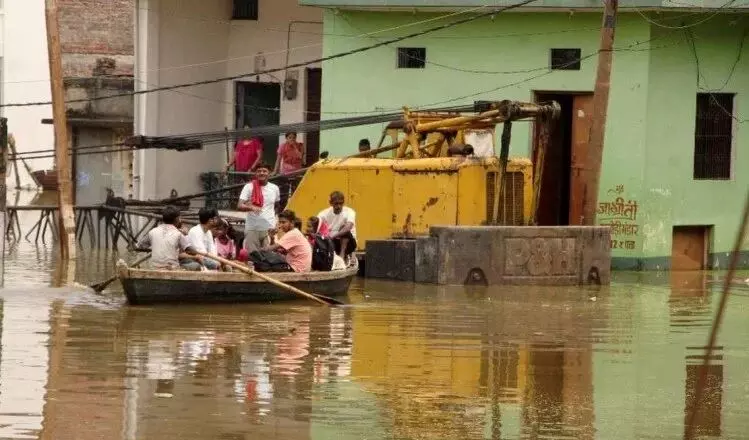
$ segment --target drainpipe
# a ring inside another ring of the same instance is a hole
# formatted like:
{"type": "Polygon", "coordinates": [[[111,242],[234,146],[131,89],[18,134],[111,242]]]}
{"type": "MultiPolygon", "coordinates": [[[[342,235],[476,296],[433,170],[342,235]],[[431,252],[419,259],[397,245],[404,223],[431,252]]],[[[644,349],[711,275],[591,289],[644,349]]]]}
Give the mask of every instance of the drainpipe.
{"type": "MultiPolygon", "coordinates": [[[[321,25],[324,23],[321,21],[311,21],[297,20],[293,20],[288,22],[287,38],[286,53],[286,57],[284,71],[284,80],[282,83],[282,88],[284,89],[281,93],[285,96],[286,81],[288,78],[288,68],[290,61],[290,45],[292,30],[293,25],[298,24],[314,24],[321,25]]],[[[302,118],[306,121],[306,113],[302,112],[302,118]]],[[[322,39],[322,34],[320,38],[322,39]]],[[[280,111],[279,116],[280,118],[280,111]]]]}
{"type": "Polygon", "coordinates": [[[293,20],[288,23],[287,40],[286,50],[285,73],[285,79],[286,77],[286,72],[288,69],[290,57],[290,44],[292,29],[293,25],[298,24],[317,24],[321,25],[324,23],[321,21],[309,21],[297,20],[293,20]]]}

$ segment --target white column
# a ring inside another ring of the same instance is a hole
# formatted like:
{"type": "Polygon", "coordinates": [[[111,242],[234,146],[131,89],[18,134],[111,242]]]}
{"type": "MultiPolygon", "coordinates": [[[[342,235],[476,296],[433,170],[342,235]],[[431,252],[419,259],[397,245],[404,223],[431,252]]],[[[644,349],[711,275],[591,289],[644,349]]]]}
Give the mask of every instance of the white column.
{"type": "MultiPolygon", "coordinates": [[[[137,91],[150,89],[160,85],[159,71],[160,21],[159,16],[160,0],[135,0],[135,33],[136,37],[135,52],[135,87],[137,91]]],[[[155,197],[157,183],[158,151],[140,150],[134,154],[134,193],[137,198],[143,200],[155,197]]],[[[154,136],[159,134],[159,93],[154,93],[135,95],[135,131],[135,135],[154,136]]]]}

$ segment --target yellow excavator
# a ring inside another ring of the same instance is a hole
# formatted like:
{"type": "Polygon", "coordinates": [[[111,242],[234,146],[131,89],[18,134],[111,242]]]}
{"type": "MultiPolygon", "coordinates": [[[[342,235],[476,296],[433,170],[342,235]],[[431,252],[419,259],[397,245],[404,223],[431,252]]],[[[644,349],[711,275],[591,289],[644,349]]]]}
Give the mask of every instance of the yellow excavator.
{"type": "Polygon", "coordinates": [[[407,238],[428,234],[431,225],[531,225],[535,223],[543,165],[543,156],[550,132],[551,122],[559,117],[561,107],[556,103],[543,104],[506,101],[478,103],[472,114],[451,111],[437,112],[419,112],[404,108],[403,118],[387,125],[376,148],[350,157],[320,160],[308,169],[287,205],[302,218],[316,215],[329,204],[328,199],[331,191],[340,190],[346,195],[346,204],[356,211],[358,251],[363,251],[369,239],[407,238]],[[536,121],[537,145],[533,161],[526,158],[508,158],[512,121],[531,120],[536,121]],[[495,154],[496,126],[503,123],[499,155],[495,154]],[[380,157],[388,153],[391,157],[380,157]]]}

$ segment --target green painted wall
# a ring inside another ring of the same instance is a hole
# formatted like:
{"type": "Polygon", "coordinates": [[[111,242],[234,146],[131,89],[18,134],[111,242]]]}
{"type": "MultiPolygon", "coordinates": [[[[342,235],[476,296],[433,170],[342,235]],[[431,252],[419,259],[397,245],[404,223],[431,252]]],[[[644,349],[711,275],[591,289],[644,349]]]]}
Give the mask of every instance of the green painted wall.
{"type": "MultiPolygon", "coordinates": [[[[637,236],[616,236],[617,241],[631,241],[629,249],[613,249],[613,256],[624,266],[667,267],[670,254],[672,225],[684,224],[715,224],[712,252],[725,252],[730,248],[740,211],[742,193],[749,185],[745,174],[749,160],[741,129],[736,129],[736,179],[729,182],[696,182],[692,180],[696,82],[695,60],[683,30],[657,27],[638,14],[621,14],[617,29],[600,197],[601,202],[613,201],[618,197],[637,203],[637,236]]],[[[532,100],[534,91],[593,92],[601,13],[512,13],[485,19],[328,62],[323,67],[323,111],[326,117],[381,111],[398,111],[404,104],[412,107],[463,104],[483,99],[496,100],[505,99],[532,100]],[[580,71],[548,71],[549,48],[580,47],[585,58],[580,71]],[[396,69],[396,46],[426,47],[428,64],[425,69],[396,69]]],[[[445,21],[436,20],[424,24],[411,25],[438,16],[422,13],[343,11],[326,10],[324,18],[324,55],[339,53],[398,35],[405,35],[445,21]]],[[[742,16],[720,16],[692,29],[696,36],[701,69],[711,87],[720,87],[736,57],[740,34],[747,25],[740,20],[732,25],[728,22],[742,16]]],[[[359,138],[368,137],[373,143],[379,141],[382,125],[323,132],[320,147],[335,157],[355,152],[359,138]]],[[[514,125],[511,156],[528,156],[531,146],[530,127],[514,125]]],[[[726,90],[738,92],[737,109],[743,109],[742,87],[747,85],[748,59],[742,58],[726,90]]],[[[661,22],[667,17],[663,13],[655,18],[661,22]]],[[[680,25],[680,19],[668,24],[680,25]]]]}
{"type": "MultiPolygon", "coordinates": [[[[713,252],[725,252],[732,248],[746,192],[749,186],[749,139],[746,124],[734,122],[733,179],[729,181],[693,181],[694,122],[696,113],[697,71],[695,56],[685,32],[676,32],[654,27],[653,33],[662,49],[650,51],[650,81],[647,117],[652,122],[646,125],[647,145],[645,167],[646,191],[641,195],[642,203],[646,206],[643,256],[670,255],[672,225],[700,224],[714,225],[713,238],[713,252]]],[[[743,46],[742,55],[732,76],[731,69],[738,56],[742,34],[749,25],[745,17],[733,15],[717,17],[705,24],[692,29],[702,78],[701,87],[736,93],[734,104],[738,121],[747,118],[746,110],[749,106],[749,44],[743,46]]]]}

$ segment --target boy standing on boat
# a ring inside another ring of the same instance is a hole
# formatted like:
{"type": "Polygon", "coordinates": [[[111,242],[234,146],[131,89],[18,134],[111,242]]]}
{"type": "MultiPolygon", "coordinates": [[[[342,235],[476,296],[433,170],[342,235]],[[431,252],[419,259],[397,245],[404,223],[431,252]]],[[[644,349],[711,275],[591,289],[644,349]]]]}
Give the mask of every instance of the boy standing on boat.
{"type": "MultiPolygon", "coordinates": [[[[196,251],[206,253],[210,255],[217,255],[216,245],[212,234],[212,230],[216,225],[218,213],[215,209],[201,208],[198,214],[199,220],[199,224],[191,228],[188,233],[188,237],[191,245],[196,251]]],[[[198,262],[210,270],[217,270],[221,267],[219,262],[201,256],[197,256],[198,262]]]]}
{"type": "Polygon", "coordinates": [[[244,186],[239,197],[238,210],[248,212],[245,224],[245,231],[244,248],[249,253],[262,249],[270,244],[270,232],[276,228],[276,216],[280,203],[280,191],[278,186],[268,181],[270,169],[266,164],[259,164],[255,171],[255,179],[244,186]]]}
{"type": "Polygon", "coordinates": [[[329,201],[331,206],[318,214],[321,226],[326,225],[329,230],[328,237],[333,240],[337,254],[346,261],[347,257],[357,249],[355,220],[356,216],[355,211],[349,207],[344,206],[345,200],[344,194],[338,190],[331,193],[329,201]]]}
{"type": "Polygon", "coordinates": [[[162,224],[154,228],[141,238],[137,245],[139,249],[150,249],[152,254],[151,261],[151,266],[156,269],[175,270],[182,268],[186,270],[197,271],[201,270],[202,265],[195,260],[195,252],[190,243],[188,237],[181,232],[179,228],[181,224],[180,213],[178,209],[172,206],[167,206],[162,213],[162,224]]]}

